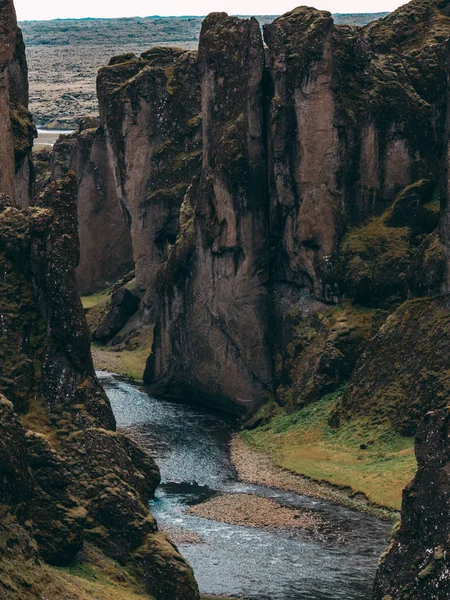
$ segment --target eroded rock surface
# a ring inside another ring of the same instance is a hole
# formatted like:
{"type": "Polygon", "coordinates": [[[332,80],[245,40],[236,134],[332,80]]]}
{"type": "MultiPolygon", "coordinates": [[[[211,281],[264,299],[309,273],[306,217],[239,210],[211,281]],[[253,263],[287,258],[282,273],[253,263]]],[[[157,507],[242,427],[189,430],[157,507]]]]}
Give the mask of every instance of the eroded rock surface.
{"type": "Polygon", "coordinates": [[[115,422],[109,402],[95,375],[90,350],[90,337],[78,292],[75,271],[79,257],[79,242],[77,232],[77,180],[73,173],[48,186],[38,197],[32,207],[21,210],[13,207],[6,196],[2,196],[0,206],[0,309],[2,332],[0,356],[0,390],[12,403],[2,398],[0,404],[0,427],[3,451],[0,463],[2,525],[1,544],[6,543],[10,560],[0,560],[0,590],[13,589],[17,598],[39,597],[40,573],[38,557],[51,564],[61,565],[74,560],[86,540],[146,581],[148,594],[161,600],[198,599],[198,591],[190,568],[171,544],[164,539],[148,509],[148,503],[159,483],[159,473],[154,461],[126,436],[115,432],[115,422]],[[36,586],[34,593],[27,579],[17,575],[24,560],[36,586]],[[20,549],[9,539],[20,534],[24,543],[20,549]]]}
{"type": "Polygon", "coordinates": [[[156,282],[157,274],[170,246],[176,241],[180,208],[184,195],[199,167],[201,155],[201,137],[200,96],[195,53],[176,48],[155,48],[138,57],[127,55],[113,58],[108,66],[99,71],[98,90],[102,123],[105,129],[118,197],[131,230],[137,287],[142,298],[140,311],[143,323],[154,323],[158,309],[156,282]]]}
{"type": "Polygon", "coordinates": [[[445,408],[439,411],[428,413],[418,428],[416,439],[416,455],[418,463],[418,471],[416,477],[403,493],[402,519],[394,534],[388,549],[381,559],[374,590],[373,600],[442,600],[450,596],[449,561],[449,523],[450,483],[449,479],[450,443],[449,431],[450,417],[450,408],[445,408]]]}
{"type": "Polygon", "coordinates": [[[0,170],[0,187],[1,193],[8,194],[12,201],[19,206],[27,206],[31,200],[32,192],[32,179],[31,150],[36,131],[28,111],[28,72],[25,54],[25,47],[21,31],[18,27],[13,0],[5,0],[0,7],[0,34],[1,38],[0,53],[0,113],[2,117],[0,127],[0,158],[2,166],[0,170]]]}
{"type": "Polygon", "coordinates": [[[216,406],[247,414],[256,408],[270,393],[272,368],[266,325],[269,317],[269,302],[267,286],[269,275],[267,200],[262,96],[263,90],[264,55],[262,41],[257,20],[241,20],[218,12],[205,18],[200,39],[199,56],[203,127],[203,163],[200,177],[188,191],[181,211],[180,232],[176,247],[160,274],[161,312],[155,336],[155,354],[150,359],[145,379],[170,394],[192,395],[199,400],[213,398],[216,406]]]}
{"type": "MultiPolygon", "coordinates": [[[[57,179],[71,170],[75,172],[78,180],[77,207],[80,244],[80,260],[77,270],[78,287],[82,295],[92,294],[111,286],[131,270],[133,263],[133,254],[130,230],[118,198],[112,168],[110,163],[104,131],[97,119],[85,119],[80,122],[78,132],[69,136],[64,136],[56,143],[50,156],[51,179],[57,179]]],[[[39,156],[34,160],[39,170],[39,156]]]]}

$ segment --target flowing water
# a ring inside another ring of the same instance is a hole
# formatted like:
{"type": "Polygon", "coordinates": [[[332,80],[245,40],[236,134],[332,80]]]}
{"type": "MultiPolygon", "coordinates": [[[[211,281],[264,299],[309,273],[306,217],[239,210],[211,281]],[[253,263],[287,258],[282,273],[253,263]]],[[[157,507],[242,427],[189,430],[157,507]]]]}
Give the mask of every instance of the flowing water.
{"type": "Polygon", "coordinates": [[[329,503],[262,486],[248,485],[239,481],[229,459],[229,442],[234,425],[224,418],[199,407],[155,399],[136,386],[122,381],[106,373],[99,373],[109,397],[120,429],[128,433],[151,453],[161,469],[162,483],[150,508],[162,527],[176,527],[195,533],[204,541],[199,545],[179,545],[181,553],[191,562],[202,593],[234,596],[248,600],[369,600],[378,558],[386,546],[391,526],[378,520],[329,503]],[[336,535],[328,536],[296,531],[273,531],[225,524],[184,514],[186,507],[213,496],[219,492],[250,493],[278,500],[283,505],[313,509],[328,521],[336,535]]]}

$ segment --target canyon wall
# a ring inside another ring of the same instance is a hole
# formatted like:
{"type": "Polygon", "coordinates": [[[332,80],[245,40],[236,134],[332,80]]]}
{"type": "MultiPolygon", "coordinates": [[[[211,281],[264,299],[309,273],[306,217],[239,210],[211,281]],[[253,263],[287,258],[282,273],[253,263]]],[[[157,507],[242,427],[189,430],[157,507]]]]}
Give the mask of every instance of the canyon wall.
{"type": "Polygon", "coordinates": [[[262,83],[264,64],[264,51],[257,21],[231,18],[223,14],[212,14],[205,19],[201,32],[198,64],[201,86],[203,129],[203,159],[200,177],[193,183],[184,200],[179,239],[159,278],[161,311],[155,337],[157,351],[150,359],[144,379],[156,382],[156,389],[175,395],[214,399],[216,406],[245,413],[251,412],[271,391],[271,368],[270,345],[266,329],[269,313],[267,283],[269,274],[267,201],[263,120],[262,83]]]}
{"type": "MultiPolygon", "coordinates": [[[[379,21],[362,28],[335,26],[329,13],[301,7],[264,26],[265,52],[250,74],[242,66],[236,80],[235,62],[255,64],[255,48],[262,43],[259,32],[241,34],[239,44],[233,40],[235,28],[245,26],[220,13],[205,20],[199,48],[198,66],[202,103],[203,160],[198,177],[191,177],[192,184],[183,202],[177,241],[167,249],[155,286],[159,293],[154,346],[144,378],[159,393],[177,396],[189,395],[213,405],[250,414],[274,392],[279,403],[295,407],[337,388],[350,378],[358,360],[363,365],[368,356],[360,354],[386,317],[410,297],[432,296],[444,289],[447,269],[445,227],[438,228],[441,202],[443,214],[448,186],[441,169],[447,150],[448,42],[449,20],[445,3],[417,0],[379,21]],[[331,315],[343,298],[349,300],[347,324],[333,339],[320,332],[317,348],[299,341],[299,331],[317,314],[331,315]],[[215,45],[218,39],[224,47],[233,42],[235,51],[222,61],[215,45]],[[358,332],[347,346],[345,337],[356,325],[358,332]]],[[[404,432],[412,433],[426,410],[443,406],[443,395],[422,399],[420,410],[407,406],[408,387],[399,386],[394,400],[404,432]]],[[[355,380],[335,414],[335,423],[363,407],[357,380],[363,366],[355,369],[355,380]]],[[[439,343],[447,343],[443,333],[439,343]]]]}
{"type": "Polygon", "coordinates": [[[25,47],[21,31],[18,27],[13,0],[6,0],[2,3],[0,15],[0,33],[2,40],[0,51],[0,111],[3,116],[0,126],[0,155],[2,162],[2,168],[0,172],[0,189],[2,193],[8,194],[15,204],[23,207],[29,204],[32,194],[32,174],[31,151],[36,131],[28,111],[28,72],[25,54],[25,47]]]}
{"type": "Polygon", "coordinates": [[[80,242],[80,260],[76,271],[79,290],[82,295],[93,294],[110,287],[133,269],[133,254],[130,231],[117,196],[114,178],[109,159],[105,135],[96,119],[86,119],[81,121],[78,132],[61,138],[55,145],[50,157],[51,179],[57,179],[70,171],[76,172],[78,183],[77,202],[78,222],[80,242]]]}
{"type": "Polygon", "coordinates": [[[100,70],[97,84],[102,124],[105,131],[118,197],[131,232],[138,294],[142,298],[140,312],[142,324],[154,323],[158,310],[156,280],[158,271],[177,235],[180,208],[184,195],[199,167],[201,155],[201,137],[200,94],[196,66],[197,53],[175,48],[155,48],[138,57],[131,55],[119,56],[112,59],[110,65],[100,70]]]}
{"type": "MultiPolygon", "coordinates": [[[[76,600],[90,596],[93,584],[105,599],[122,585],[144,597],[162,600],[199,600],[199,594],[191,569],[165,535],[159,529],[147,506],[160,480],[158,468],[152,459],[125,435],[118,433],[109,401],[96,376],[90,350],[90,336],[79,295],[75,272],[80,256],[77,201],[79,183],[74,173],[49,183],[28,206],[30,200],[22,195],[26,168],[20,169],[29,158],[29,147],[22,146],[23,154],[18,154],[20,135],[14,124],[14,112],[18,110],[22,125],[30,124],[30,135],[26,142],[31,145],[34,131],[26,111],[26,62],[12,2],[0,2],[0,52],[3,78],[0,94],[0,120],[3,130],[0,152],[0,328],[0,597],[28,600],[46,597],[76,600]],[[102,582],[91,583],[55,568],[75,564],[82,568],[102,570],[102,582]]],[[[97,144],[87,144],[92,153],[97,144]]]]}

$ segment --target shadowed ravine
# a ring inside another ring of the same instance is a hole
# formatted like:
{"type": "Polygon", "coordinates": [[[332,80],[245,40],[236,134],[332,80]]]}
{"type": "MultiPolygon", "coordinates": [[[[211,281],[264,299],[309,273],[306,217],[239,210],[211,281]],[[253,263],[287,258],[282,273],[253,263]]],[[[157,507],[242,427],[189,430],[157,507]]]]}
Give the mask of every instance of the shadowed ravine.
{"type": "Polygon", "coordinates": [[[111,401],[118,425],[151,452],[161,469],[162,484],[157,493],[152,509],[162,528],[180,528],[196,533],[205,543],[194,545],[181,545],[180,550],[193,566],[201,591],[205,593],[234,595],[248,599],[271,600],[365,600],[370,598],[378,557],[386,547],[390,526],[373,518],[324,502],[269,488],[239,483],[229,458],[228,445],[233,425],[201,408],[154,399],[137,387],[104,373],[99,374],[111,401]],[[275,498],[284,505],[309,508],[317,512],[331,524],[332,536],[287,531],[279,532],[229,525],[183,514],[185,507],[213,496],[217,491],[239,493],[248,492],[265,497],[275,498]]]}

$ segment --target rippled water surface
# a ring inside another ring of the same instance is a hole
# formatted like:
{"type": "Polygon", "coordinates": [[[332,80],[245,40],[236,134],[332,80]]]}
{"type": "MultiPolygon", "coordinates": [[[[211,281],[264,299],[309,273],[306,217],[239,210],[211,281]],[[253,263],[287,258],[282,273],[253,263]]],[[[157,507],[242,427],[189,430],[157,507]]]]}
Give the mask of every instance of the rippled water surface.
{"type": "Polygon", "coordinates": [[[161,470],[162,482],[151,508],[161,525],[180,528],[194,532],[203,539],[202,545],[180,545],[180,550],[193,566],[202,593],[220,594],[253,600],[369,600],[378,557],[386,547],[390,526],[377,520],[343,508],[295,494],[261,486],[248,485],[238,481],[229,459],[228,444],[233,428],[230,422],[201,408],[154,399],[139,388],[104,373],[99,373],[111,401],[119,428],[128,432],[154,456],[161,470]],[[248,492],[276,499],[284,505],[310,508],[329,521],[336,534],[332,538],[301,532],[276,532],[230,525],[186,515],[183,509],[210,497],[218,492],[248,492]]]}

